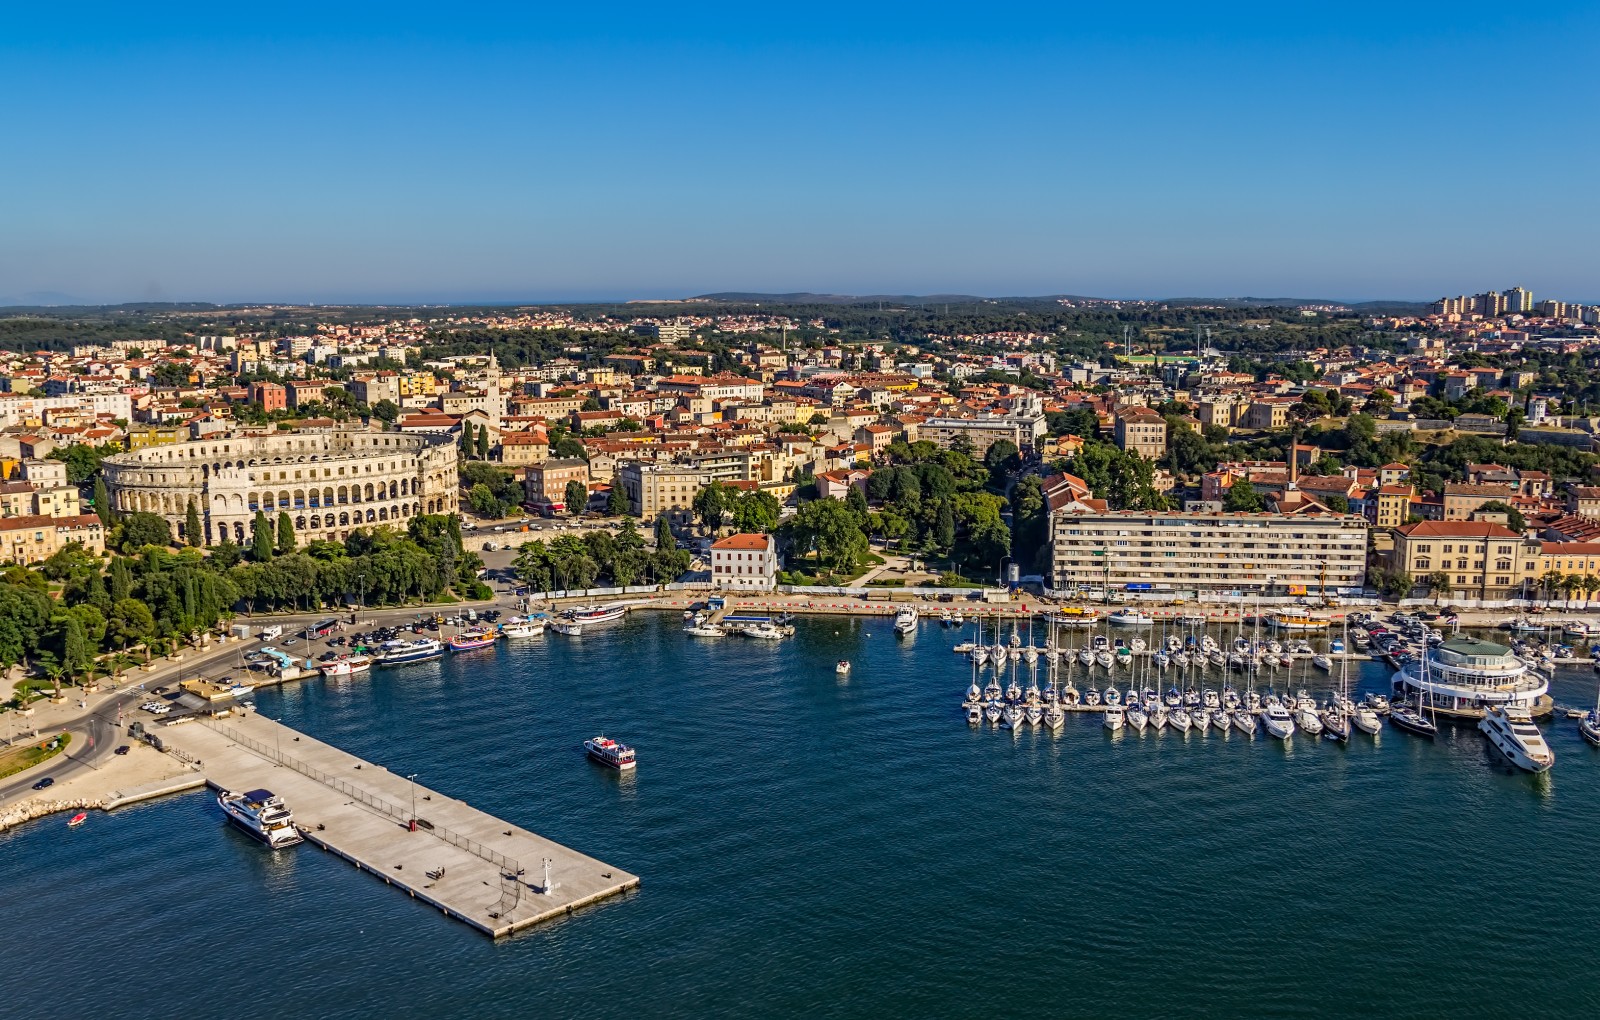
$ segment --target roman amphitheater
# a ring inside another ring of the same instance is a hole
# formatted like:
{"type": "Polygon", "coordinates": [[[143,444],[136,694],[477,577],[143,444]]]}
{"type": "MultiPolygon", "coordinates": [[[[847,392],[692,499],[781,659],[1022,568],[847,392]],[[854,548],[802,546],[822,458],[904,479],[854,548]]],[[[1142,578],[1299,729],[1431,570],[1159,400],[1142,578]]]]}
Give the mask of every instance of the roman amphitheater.
{"type": "Polygon", "coordinates": [[[254,516],[259,509],[276,521],[279,510],[290,514],[299,541],[344,539],[356,527],[391,524],[401,528],[416,515],[457,512],[457,449],[450,435],[411,435],[351,430],[320,433],[221,438],[150,447],[109,457],[102,465],[112,505],[121,513],[144,511],[161,514],[181,535],[191,499],[197,509],[207,546],[228,539],[242,544],[251,538],[254,516]]]}

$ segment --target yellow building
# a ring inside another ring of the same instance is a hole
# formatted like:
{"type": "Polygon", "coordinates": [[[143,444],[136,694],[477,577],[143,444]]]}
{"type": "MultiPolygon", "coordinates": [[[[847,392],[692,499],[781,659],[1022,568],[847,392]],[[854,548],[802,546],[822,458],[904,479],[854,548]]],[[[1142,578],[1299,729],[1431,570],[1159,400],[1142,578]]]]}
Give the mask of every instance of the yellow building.
{"type": "Polygon", "coordinates": [[[1448,577],[1452,593],[1461,597],[1493,600],[1522,596],[1525,581],[1536,582],[1544,559],[1541,542],[1527,538],[1501,525],[1483,521],[1423,521],[1398,527],[1393,533],[1395,545],[1390,564],[1410,574],[1420,591],[1431,574],[1440,573],[1448,577]]]}
{"type": "Polygon", "coordinates": [[[185,427],[140,426],[130,428],[128,434],[128,450],[135,450],[158,446],[175,444],[186,441],[189,430],[185,427]]]}

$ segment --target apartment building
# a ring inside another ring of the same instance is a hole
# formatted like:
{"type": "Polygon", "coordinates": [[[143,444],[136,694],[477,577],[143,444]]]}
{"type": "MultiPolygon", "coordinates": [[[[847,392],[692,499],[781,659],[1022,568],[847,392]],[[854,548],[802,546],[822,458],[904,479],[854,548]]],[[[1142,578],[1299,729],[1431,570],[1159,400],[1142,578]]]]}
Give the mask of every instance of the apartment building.
{"type": "Polygon", "coordinates": [[[1070,506],[1051,515],[1051,585],[1058,590],[1093,587],[1127,588],[1130,584],[1164,592],[1256,592],[1298,585],[1330,591],[1359,589],[1364,584],[1366,568],[1366,521],[1357,515],[1310,512],[1286,514],[1270,513],[1105,511],[1083,512],[1070,506]]]}
{"type": "Polygon", "coordinates": [[[614,484],[620,485],[630,504],[630,512],[649,523],[664,513],[676,521],[685,521],[691,516],[694,496],[712,480],[703,470],[695,466],[628,461],[617,464],[614,484]]]}
{"type": "Polygon", "coordinates": [[[1154,461],[1165,454],[1167,442],[1167,423],[1161,415],[1147,407],[1130,407],[1118,411],[1115,422],[1114,441],[1121,450],[1137,452],[1146,460],[1154,461]]]}
{"type": "Polygon", "coordinates": [[[1430,575],[1439,571],[1448,577],[1454,594],[1462,597],[1493,600],[1521,596],[1525,579],[1531,583],[1539,577],[1542,548],[1540,540],[1527,538],[1499,524],[1485,521],[1446,520],[1417,522],[1395,529],[1391,567],[1409,573],[1421,591],[1430,575]]]}
{"type": "Polygon", "coordinates": [[[88,514],[68,517],[25,516],[0,519],[0,561],[24,565],[44,561],[72,542],[80,542],[86,552],[97,555],[104,554],[104,529],[98,515],[88,514]]]}
{"type": "Polygon", "coordinates": [[[930,441],[944,449],[951,449],[959,437],[964,437],[971,447],[972,455],[980,459],[995,442],[1006,439],[1021,449],[1030,449],[1045,432],[1045,421],[1042,415],[975,417],[971,418],[931,417],[920,426],[918,432],[920,439],[930,441]]]}
{"type": "Polygon", "coordinates": [[[526,469],[524,488],[527,502],[544,510],[555,512],[584,509],[566,507],[566,486],[573,481],[579,481],[587,488],[589,480],[588,463],[581,458],[555,458],[529,464],[526,469]]]}

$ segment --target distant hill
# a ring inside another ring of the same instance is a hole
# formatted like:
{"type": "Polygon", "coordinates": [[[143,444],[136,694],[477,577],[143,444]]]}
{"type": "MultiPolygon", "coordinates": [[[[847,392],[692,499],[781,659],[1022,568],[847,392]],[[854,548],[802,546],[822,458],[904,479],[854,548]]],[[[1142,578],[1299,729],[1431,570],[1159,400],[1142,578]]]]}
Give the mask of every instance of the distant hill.
{"type": "MultiPolygon", "coordinates": [[[[685,300],[745,304],[824,304],[853,305],[878,303],[913,306],[986,302],[1004,304],[1026,304],[1051,303],[1063,300],[1080,301],[1106,301],[1119,299],[1082,295],[1060,294],[1050,295],[990,297],[963,294],[933,295],[849,295],[801,292],[793,293],[721,292],[696,296],[685,300]]],[[[1179,297],[1149,300],[1175,307],[1203,305],[1242,308],[1289,308],[1305,305],[1343,305],[1355,311],[1368,313],[1419,314],[1426,312],[1427,302],[1387,301],[1352,302],[1326,298],[1262,298],[1245,296],[1241,297],[1179,297]]]]}

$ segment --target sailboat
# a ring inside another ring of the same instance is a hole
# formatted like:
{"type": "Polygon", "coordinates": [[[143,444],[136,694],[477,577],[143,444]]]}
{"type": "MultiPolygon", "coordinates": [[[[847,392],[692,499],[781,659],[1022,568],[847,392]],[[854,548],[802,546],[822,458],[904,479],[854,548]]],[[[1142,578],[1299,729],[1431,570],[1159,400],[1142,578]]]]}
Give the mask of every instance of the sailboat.
{"type": "Polygon", "coordinates": [[[1389,716],[1392,724],[1398,728],[1429,739],[1436,738],[1438,731],[1437,724],[1425,714],[1425,698],[1429,684],[1428,677],[1428,656],[1425,650],[1420,658],[1420,685],[1416,693],[1414,706],[1410,701],[1395,702],[1391,704],[1389,716]]]}
{"type": "MultiPolygon", "coordinates": [[[[1338,697],[1332,701],[1322,717],[1325,738],[1347,744],[1351,733],[1351,721],[1348,711],[1349,702],[1348,681],[1348,658],[1340,657],[1340,685],[1338,697]]],[[[1343,623],[1343,632],[1347,640],[1348,634],[1348,619],[1343,623]]]]}

